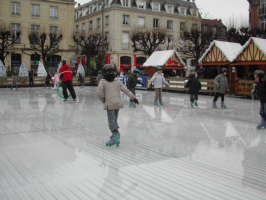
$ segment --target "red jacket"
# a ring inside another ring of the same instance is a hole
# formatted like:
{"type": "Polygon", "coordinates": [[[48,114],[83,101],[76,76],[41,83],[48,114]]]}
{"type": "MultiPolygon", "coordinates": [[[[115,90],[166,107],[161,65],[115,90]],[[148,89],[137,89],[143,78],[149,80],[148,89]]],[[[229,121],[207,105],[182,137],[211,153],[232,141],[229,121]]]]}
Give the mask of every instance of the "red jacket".
{"type": "Polygon", "coordinates": [[[73,77],[72,76],[72,69],[69,65],[65,64],[60,68],[60,76],[62,73],[63,78],[62,76],[62,82],[65,82],[70,80],[71,81],[73,77]]]}

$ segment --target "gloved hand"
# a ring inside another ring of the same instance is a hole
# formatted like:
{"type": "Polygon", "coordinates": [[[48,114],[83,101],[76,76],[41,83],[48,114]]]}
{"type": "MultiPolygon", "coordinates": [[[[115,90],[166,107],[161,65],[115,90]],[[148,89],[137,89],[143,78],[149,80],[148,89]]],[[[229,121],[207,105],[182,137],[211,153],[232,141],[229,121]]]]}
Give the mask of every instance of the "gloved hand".
{"type": "Polygon", "coordinates": [[[139,102],[136,98],[134,100],[133,98],[133,102],[136,104],[139,104],[139,102]]]}

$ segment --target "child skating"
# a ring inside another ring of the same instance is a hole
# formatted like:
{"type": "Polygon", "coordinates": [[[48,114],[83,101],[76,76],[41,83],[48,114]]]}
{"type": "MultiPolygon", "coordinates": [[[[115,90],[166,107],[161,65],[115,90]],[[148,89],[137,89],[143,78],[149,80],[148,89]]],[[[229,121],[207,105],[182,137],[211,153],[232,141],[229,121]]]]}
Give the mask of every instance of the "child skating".
{"type": "Polygon", "coordinates": [[[194,107],[194,104],[197,108],[198,104],[197,102],[198,100],[198,93],[200,89],[201,91],[201,84],[199,80],[195,77],[195,73],[193,72],[191,72],[189,78],[190,78],[184,87],[189,88],[190,96],[191,107],[194,107]]]}
{"type": "Polygon", "coordinates": [[[115,145],[118,147],[120,143],[120,134],[118,130],[119,127],[117,122],[119,111],[119,109],[124,107],[122,102],[120,98],[120,91],[124,92],[128,97],[133,100],[134,103],[139,104],[139,103],[135,96],[126,88],[119,79],[115,78],[116,71],[113,65],[109,64],[105,64],[102,70],[103,76],[104,78],[100,80],[99,84],[97,88],[97,95],[99,99],[104,105],[104,110],[107,110],[107,119],[108,117],[109,128],[112,134],[109,141],[106,144],[106,146],[110,146],[115,145]]]}
{"type": "MultiPolygon", "coordinates": [[[[138,80],[139,72],[139,70],[138,69],[134,69],[133,72],[133,74],[129,76],[126,84],[127,88],[135,95],[135,88],[137,84],[139,84],[143,85],[143,83],[142,82],[138,80]]],[[[134,100],[130,100],[129,103],[129,107],[132,108],[130,107],[136,108],[136,104],[132,101],[134,100]]]]}
{"type": "Polygon", "coordinates": [[[213,102],[213,108],[217,108],[217,107],[216,100],[217,102],[219,95],[221,98],[221,108],[227,109],[225,108],[227,108],[224,102],[224,97],[226,90],[229,91],[228,86],[228,80],[226,76],[227,74],[227,70],[226,68],[222,68],[221,70],[221,74],[217,76],[214,80],[214,92],[216,93],[213,102]]]}
{"type": "Polygon", "coordinates": [[[158,106],[158,98],[159,100],[160,105],[163,105],[162,98],[162,87],[163,83],[169,86],[169,84],[165,79],[162,73],[162,69],[159,65],[157,68],[157,71],[150,80],[148,84],[147,88],[149,88],[152,82],[154,85],[155,92],[155,96],[154,105],[157,106],[158,106]]]}
{"type": "Polygon", "coordinates": [[[261,118],[261,122],[257,125],[257,129],[261,129],[262,127],[266,128],[266,82],[264,76],[265,76],[263,71],[261,70],[257,70],[254,72],[255,80],[255,81],[257,85],[257,94],[260,101],[260,113],[259,111],[261,118]]]}

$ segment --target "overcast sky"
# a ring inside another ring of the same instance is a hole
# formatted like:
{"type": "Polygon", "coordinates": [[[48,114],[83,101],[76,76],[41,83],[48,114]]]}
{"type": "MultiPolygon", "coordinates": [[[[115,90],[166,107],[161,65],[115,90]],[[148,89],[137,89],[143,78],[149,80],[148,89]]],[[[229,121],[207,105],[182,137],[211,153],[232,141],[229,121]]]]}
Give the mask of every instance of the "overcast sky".
{"type": "MultiPolygon", "coordinates": [[[[201,13],[203,13],[203,18],[205,13],[209,13],[209,18],[214,19],[222,19],[224,23],[227,23],[232,16],[239,18],[244,18],[247,22],[248,18],[248,14],[249,4],[247,0],[195,0],[197,6],[200,10],[201,13]]],[[[81,5],[90,1],[91,0],[75,0],[76,2],[81,4],[81,5]]]]}

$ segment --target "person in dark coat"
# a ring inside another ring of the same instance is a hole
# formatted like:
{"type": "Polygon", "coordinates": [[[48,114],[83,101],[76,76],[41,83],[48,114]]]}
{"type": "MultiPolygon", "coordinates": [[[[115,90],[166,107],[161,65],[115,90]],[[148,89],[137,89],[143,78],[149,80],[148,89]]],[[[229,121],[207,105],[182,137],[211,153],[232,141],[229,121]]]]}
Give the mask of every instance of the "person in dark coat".
{"type": "Polygon", "coordinates": [[[189,78],[189,79],[185,86],[187,88],[189,88],[190,93],[190,97],[191,107],[198,106],[198,102],[197,104],[198,98],[198,93],[200,89],[201,91],[201,84],[199,80],[195,77],[195,73],[193,72],[191,72],[189,78]]]}
{"type": "Polygon", "coordinates": [[[202,79],[205,78],[204,72],[205,74],[205,69],[201,66],[200,66],[197,72],[197,77],[198,79],[202,79]]]}
{"type": "Polygon", "coordinates": [[[45,90],[47,85],[48,86],[50,90],[51,88],[51,82],[50,84],[51,78],[51,72],[47,73],[47,75],[45,81],[45,90]]]}
{"type": "Polygon", "coordinates": [[[33,74],[30,70],[29,72],[29,87],[34,87],[33,76],[33,74]]]}
{"type": "Polygon", "coordinates": [[[219,96],[221,97],[221,107],[225,109],[227,108],[225,104],[224,103],[224,97],[226,90],[229,91],[228,86],[228,80],[226,76],[227,74],[227,70],[226,68],[222,68],[221,70],[221,74],[217,76],[214,80],[214,92],[216,93],[213,102],[213,108],[217,108],[216,101],[217,101],[219,96]]]}
{"type": "MultiPolygon", "coordinates": [[[[138,85],[136,84],[140,84],[143,85],[141,81],[138,80],[139,73],[140,73],[138,69],[134,69],[133,72],[133,74],[131,75],[129,75],[126,85],[127,87],[134,95],[135,97],[135,87],[138,85]]],[[[136,104],[132,102],[134,101],[132,100],[130,100],[129,105],[130,109],[131,107],[136,108],[136,104]]]]}
{"type": "Polygon", "coordinates": [[[263,127],[266,128],[266,81],[264,77],[264,71],[260,70],[256,70],[254,73],[255,79],[255,81],[257,85],[257,94],[260,101],[260,113],[259,111],[261,118],[261,122],[257,125],[257,129],[259,129],[263,127]]]}

